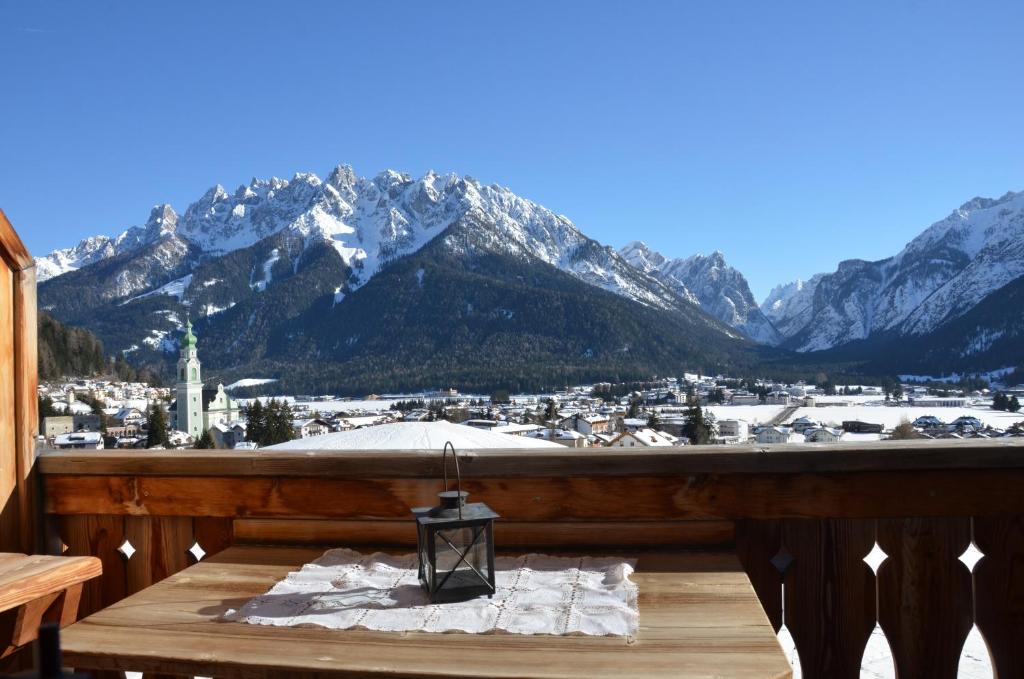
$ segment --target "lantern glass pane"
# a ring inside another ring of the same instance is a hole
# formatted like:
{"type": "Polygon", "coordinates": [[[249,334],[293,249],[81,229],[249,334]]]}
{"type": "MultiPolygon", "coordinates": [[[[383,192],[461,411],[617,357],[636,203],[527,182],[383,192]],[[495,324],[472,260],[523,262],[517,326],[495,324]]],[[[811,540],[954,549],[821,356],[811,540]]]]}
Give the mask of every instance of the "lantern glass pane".
{"type": "Polygon", "coordinates": [[[444,586],[445,590],[469,586],[474,587],[486,583],[489,576],[486,540],[486,532],[483,526],[439,530],[435,537],[437,575],[438,581],[443,580],[447,572],[455,570],[444,586]],[[466,558],[461,560],[460,553],[465,554],[466,558]]]}

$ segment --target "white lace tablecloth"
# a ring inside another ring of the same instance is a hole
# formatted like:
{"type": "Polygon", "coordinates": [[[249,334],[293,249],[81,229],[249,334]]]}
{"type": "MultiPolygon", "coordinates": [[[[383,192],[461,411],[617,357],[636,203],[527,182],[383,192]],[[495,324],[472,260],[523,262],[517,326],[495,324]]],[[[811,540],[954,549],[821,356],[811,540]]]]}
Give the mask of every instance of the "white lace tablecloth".
{"type": "Polygon", "coordinates": [[[490,599],[485,596],[463,602],[431,604],[418,582],[415,555],[391,556],[381,553],[366,555],[347,549],[334,549],[277,583],[270,591],[225,614],[225,619],[244,623],[277,626],[314,625],[334,629],[359,628],[384,631],[404,631],[537,634],[565,635],[570,634],[634,636],[638,628],[637,585],[629,579],[636,562],[617,558],[557,557],[536,554],[496,558],[496,594],[490,599]]]}

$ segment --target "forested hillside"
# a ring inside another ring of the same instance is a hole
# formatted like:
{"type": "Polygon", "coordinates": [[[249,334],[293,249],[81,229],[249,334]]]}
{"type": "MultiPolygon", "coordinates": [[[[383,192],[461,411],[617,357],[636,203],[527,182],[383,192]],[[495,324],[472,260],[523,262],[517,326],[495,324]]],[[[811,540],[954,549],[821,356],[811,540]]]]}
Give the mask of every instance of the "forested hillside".
{"type": "Polygon", "coordinates": [[[47,313],[40,312],[38,323],[38,339],[39,375],[42,380],[58,379],[68,375],[81,376],[94,375],[106,370],[106,361],[102,344],[92,333],[85,329],[65,326],[47,313]]]}
{"type": "Polygon", "coordinates": [[[56,380],[66,377],[84,377],[104,375],[123,381],[142,381],[155,385],[161,383],[158,375],[146,369],[138,369],[128,364],[123,355],[119,354],[116,359],[106,357],[102,343],[96,336],[86,329],[64,325],[45,312],[40,312],[38,320],[38,363],[40,380],[56,380]]]}

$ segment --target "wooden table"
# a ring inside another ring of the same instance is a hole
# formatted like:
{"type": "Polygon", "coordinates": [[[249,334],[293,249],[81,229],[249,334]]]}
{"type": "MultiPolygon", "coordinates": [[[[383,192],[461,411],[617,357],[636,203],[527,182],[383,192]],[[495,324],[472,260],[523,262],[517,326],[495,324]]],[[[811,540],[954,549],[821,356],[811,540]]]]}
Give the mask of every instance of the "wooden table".
{"type": "Polygon", "coordinates": [[[4,658],[35,639],[41,622],[52,622],[64,626],[75,621],[83,582],[101,574],[102,568],[100,560],[93,557],[63,557],[9,553],[0,553],[0,658],[4,658]]]}
{"type": "Polygon", "coordinates": [[[282,547],[234,546],[67,628],[62,639],[65,663],[83,669],[127,670],[222,677],[386,677],[563,678],[685,677],[791,678],[788,662],[744,572],[734,554],[667,552],[641,553],[634,578],[639,587],[640,633],[634,642],[612,637],[392,633],[351,630],[268,627],[216,620],[227,608],[236,608],[323,553],[322,549],[282,547]]]}

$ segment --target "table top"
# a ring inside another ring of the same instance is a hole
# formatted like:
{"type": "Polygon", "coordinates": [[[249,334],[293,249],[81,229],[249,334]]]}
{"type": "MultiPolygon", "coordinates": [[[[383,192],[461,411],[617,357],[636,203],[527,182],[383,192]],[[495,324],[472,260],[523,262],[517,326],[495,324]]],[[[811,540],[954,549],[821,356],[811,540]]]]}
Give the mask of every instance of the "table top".
{"type": "Polygon", "coordinates": [[[266,627],[217,620],[223,613],[268,590],[285,575],[320,556],[324,550],[294,547],[234,546],[65,629],[62,636],[65,664],[88,669],[115,669],[227,677],[271,677],[299,673],[304,677],[443,677],[563,679],[569,677],[685,677],[791,678],[791,669],[752,588],[734,554],[681,551],[628,553],[639,561],[633,577],[639,588],[640,632],[632,642],[620,637],[400,633],[297,627],[266,627]]]}
{"type": "Polygon", "coordinates": [[[102,566],[99,559],[92,557],[66,557],[0,552],[0,612],[13,609],[52,593],[59,592],[69,587],[98,576],[102,573],[102,566]]]}

